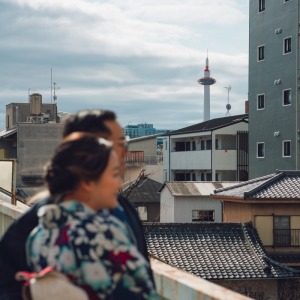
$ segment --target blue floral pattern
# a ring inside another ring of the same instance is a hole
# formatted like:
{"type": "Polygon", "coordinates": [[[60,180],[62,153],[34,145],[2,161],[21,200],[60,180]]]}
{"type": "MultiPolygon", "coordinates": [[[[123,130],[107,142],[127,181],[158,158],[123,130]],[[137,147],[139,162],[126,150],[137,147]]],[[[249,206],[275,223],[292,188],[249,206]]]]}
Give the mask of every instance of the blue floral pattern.
{"type": "Polygon", "coordinates": [[[51,266],[70,277],[77,285],[90,287],[102,299],[107,297],[121,280],[124,287],[143,295],[143,299],[158,299],[149,271],[150,265],[139,252],[129,237],[125,225],[117,218],[111,215],[107,209],[96,212],[79,201],[66,201],[58,204],[45,205],[38,210],[39,224],[31,233],[27,240],[27,260],[33,271],[38,272],[47,266],[51,266]]]}

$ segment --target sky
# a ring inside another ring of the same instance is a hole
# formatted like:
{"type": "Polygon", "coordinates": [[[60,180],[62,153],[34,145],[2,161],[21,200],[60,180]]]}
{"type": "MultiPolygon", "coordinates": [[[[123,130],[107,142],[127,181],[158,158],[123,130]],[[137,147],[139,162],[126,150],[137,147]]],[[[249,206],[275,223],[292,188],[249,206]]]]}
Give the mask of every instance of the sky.
{"type": "Polygon", "coordinates": [[[29,93],[42,93],[43,103],[51,103],[51,81],[53,97],[55,82],[58,111],[73,112],[83,109],[103,108],[115,111],[122,126],[144,123],[149,123],[158,129],[178,129],[203,121],[203,108],[204,88],[196,82],[204,76],[205,60],[208,55],[211,75],[217,82],[210,87],[211,118],[223,117],[227,114],[226,105],[229,101],[232,107],[230,111],[231,115],[243,114],[245,110],[245,102],[248,98],[248,70],[249,2],[244,0],[92,0],[0,0],[0,130],[5,129],[5,113],[7,104],[15,102],[27,102],[29,93]],[[228,86],[231,86],[228,99],[228,86]]]}

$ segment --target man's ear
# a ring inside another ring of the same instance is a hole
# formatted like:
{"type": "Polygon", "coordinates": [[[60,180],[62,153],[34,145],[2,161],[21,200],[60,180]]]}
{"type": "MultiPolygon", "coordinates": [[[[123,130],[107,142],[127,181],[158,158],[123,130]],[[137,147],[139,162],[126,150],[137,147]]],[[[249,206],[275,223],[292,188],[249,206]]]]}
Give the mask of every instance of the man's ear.
{"type": "Polygon", "coordinates": [[[79,188],[83,190],[81,191],[87,192],[85,193],[89,194],[91,193],[93,189],[94,183],[93,181],[81,181],[79,184],[79,188]]]}

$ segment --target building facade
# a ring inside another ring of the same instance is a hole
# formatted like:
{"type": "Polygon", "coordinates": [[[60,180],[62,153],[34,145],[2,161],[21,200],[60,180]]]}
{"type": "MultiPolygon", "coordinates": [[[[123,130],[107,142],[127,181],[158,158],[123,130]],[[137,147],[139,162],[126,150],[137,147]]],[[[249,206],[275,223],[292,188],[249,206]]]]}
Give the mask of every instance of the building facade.
{"type": "Polygon", "coordinates": [[[171,132],[164,135],[163,155],[164,177],[166,181],[242,181],[248,179],[248,114],[219,118],[210,120],[171,132]]]}
{"type": "Polygon", "coordinates": [[[155,134],[161,134],[167,132],[171,130],[158,129],[154,128],[153,125],[154,124],[143,123],[141,124],[135,124],[129,125],[129,124],[123,128],[124,135],[129,137],[130,139],[140,137],[147,136],[155,134]]]}
{"type": "Polygon", "coordinates": [[[249,104],[249,178],[254,178],[275,172],[276,169],[285,170],[298,170],[300,165],[299,157],[300,147],[299,90],[300,86],[299,57],[299,1],[285,0],[270,1],[266,0],[254,0],[249,2],[249,104]]]}

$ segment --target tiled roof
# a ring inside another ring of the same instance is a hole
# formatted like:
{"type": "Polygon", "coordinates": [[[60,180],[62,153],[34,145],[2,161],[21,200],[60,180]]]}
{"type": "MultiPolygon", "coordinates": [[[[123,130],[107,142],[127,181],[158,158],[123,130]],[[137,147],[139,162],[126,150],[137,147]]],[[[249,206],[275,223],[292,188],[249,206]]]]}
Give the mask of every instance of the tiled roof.
{"type": "Polygon", "coordinates": [[[280,263],[287,263],[291,264],[295,263],[299,264],[300,262],[300,253],[295,252],[289,253],[291,252],[280,252],[282,253],[275,252],[271,252],[267,254],[269,255],[268,256],[274,260],[280,263]]]}
{"type": "Polygon", "coordinates": [[[267,256],[263,248],[256,229],[249,223],[206,223],[184,224],[169,224],[152,224],[144,225],[146,239],[150,255],[166,263],[200,277],[211,280],[238,279],[275,278],[286,278],[300,275],[296,270],[281,265],[267,256]]]}
{"type": "Polygon", "coordinates": [[[222,197],[227,198],[252,199],[300,199],[300,171],[277,171],[276,173],[261,177],[238,184],[234,186],[229,187],[215,190],[214,193],[218,198],[222,197]]]}
{"type": "Polygon", "coordinates": [[[248,114],[240,114],[242,115],[229,116],[227,117],[217,118],[206,121],[176,130],[164,134],[161,136],[165,136],[177,134],[195,132],[208,131],[213,130],[234,124],[242,121],[246,122],[248,118],[248,114]]]}
{"type": "Polygon", "coordinates": [[[187,181],[189,182],[181,181],[173,181],[171,182],[166,182],[161,188],[161,190],[166,186],[169,190],[172,195],[175,196],[182,196],[180,197],[189,196],[210,196],[216,189],[223,188],[234,185],[238,182],[195,182],[187,181]]]}
{"type": "MultiPolygon", "coordinates": [[[[160,196],[159,191],[162,185],[162,184],[151,179],[147,177],[145,177],[140,181],[139,181],[137,185],[133,188],[128,196],[128,199],[132,202],[160,202],[160,196]]],[[[128,190],[127,189],[131,189],[128,186],[126,190],[125,191],[125,195],[128,190]]]]}

